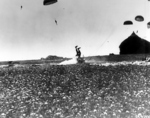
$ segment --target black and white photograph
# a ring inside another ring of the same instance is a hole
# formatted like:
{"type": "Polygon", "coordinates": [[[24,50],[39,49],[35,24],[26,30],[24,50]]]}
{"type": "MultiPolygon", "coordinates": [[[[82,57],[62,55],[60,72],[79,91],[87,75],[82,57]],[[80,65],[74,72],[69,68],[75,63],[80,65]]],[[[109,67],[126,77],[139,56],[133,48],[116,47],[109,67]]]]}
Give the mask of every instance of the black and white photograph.
{"type": "Polygon", "coordinates": [[[0,118],[150,118],[150,0],[0,0],[0,118]]]}

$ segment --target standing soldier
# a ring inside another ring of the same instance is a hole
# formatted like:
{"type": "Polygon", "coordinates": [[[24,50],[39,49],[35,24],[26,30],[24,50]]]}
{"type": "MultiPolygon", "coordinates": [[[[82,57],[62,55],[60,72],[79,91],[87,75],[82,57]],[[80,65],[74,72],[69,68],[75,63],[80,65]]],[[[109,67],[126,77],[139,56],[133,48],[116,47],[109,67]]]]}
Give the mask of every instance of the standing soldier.
{"type": "Polygon", "coordinates": [[[76,52],[76,57],[77,55],[79,59],[81,57],[81,53],[80,48],[82,47],[75,46],[76,52]]]}
{"type": "Polygon", "coordinates": [[[82,58],[81,57],[81,53],[80,48],[82,47],[75,46],[76,52],[76,56],[78,57],[77,60],[78,63],[84,63],[86,61],[82,58]]]}
{"type": "Polygon", "coordinates": [[[79,47],[78,50],[77,54],[78,56],[79,59],[81,57],[81,53],[80,48],[82,47],[79,47]]]}
{"type": "Polygon", "coordinates": [[[75,46],[76,52],[76,56],[78,56],[78,46],[75,46]]]}

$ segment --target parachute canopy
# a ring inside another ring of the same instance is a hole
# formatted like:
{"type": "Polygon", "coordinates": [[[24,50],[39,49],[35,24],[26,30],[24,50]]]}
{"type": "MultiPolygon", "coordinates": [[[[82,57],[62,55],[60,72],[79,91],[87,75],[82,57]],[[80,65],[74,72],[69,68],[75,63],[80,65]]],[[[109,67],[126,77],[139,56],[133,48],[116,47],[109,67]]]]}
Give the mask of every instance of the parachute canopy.
{"type": "Polygon", "coordinates": [[[57,2],[57,0],[44,0],[43,5],[49,5],[57,2]]]}
{"type": "Polygon", "coordinates": [[[128,20],[124,22],[124,25],[132,25],[134,23],[132,21],[128,20]]]}
{"type": "Polygon", "coordinates": [[[135,17],[135,20],[140,22],[144,21],[144,17],[140,15],[139,15],[135,17]]]}
{"type": "Polygon", "coordinates": [[[150,22],[147,23],[147,28],[150,28],[150,22]]]}

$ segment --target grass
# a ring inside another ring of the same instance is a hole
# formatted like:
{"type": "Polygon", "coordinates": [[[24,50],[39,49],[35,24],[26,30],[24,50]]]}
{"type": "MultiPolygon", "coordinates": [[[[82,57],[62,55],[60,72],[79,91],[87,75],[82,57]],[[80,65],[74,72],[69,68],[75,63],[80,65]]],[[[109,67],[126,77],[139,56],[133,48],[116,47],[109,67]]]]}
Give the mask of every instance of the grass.
{"type": "Polygon", "coordinates": [[[32,66],[16,67],[4,68],[0,68],[0,117],[7,118],[118,118],[129,118],[146,117],[150,116],[150,66],[134,65],[128,65],[106,66],[108,67],[103,66],[83,64],[78,65],[52,65],[38,66],[34,67],[32,66]]]}

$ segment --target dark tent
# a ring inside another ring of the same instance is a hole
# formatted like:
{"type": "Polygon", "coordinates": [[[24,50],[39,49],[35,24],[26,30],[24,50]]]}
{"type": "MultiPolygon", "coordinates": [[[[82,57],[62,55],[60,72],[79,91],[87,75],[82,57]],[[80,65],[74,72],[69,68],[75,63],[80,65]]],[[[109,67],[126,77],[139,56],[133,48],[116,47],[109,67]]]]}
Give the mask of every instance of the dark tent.
{"type": "Polygon", "coordinates": [[[120,54],[146,54],[150,53],[150,42],[146,41],[146,40],[141,38],[138,36],[133,32],[130,36],[121,43],[119,47],[120,49],[120,54]]]}

